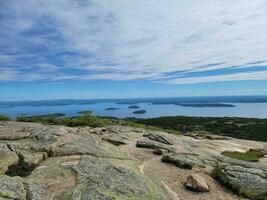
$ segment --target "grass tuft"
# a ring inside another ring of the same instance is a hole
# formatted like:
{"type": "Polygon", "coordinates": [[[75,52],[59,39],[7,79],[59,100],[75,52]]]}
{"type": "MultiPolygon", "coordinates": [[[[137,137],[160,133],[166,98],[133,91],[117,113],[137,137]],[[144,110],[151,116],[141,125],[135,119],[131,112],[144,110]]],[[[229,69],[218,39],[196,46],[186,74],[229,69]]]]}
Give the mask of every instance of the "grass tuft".
{"type": "Polygon", "coordinates": [[[258,162],[260,158],[261,158],[265,155],[264,154],[261,150],[254,150],[252,149],[244,153],[242,152],[237,152],[225,151],[221,154],[223,155],[227,157],[228,157],[244,161],[254,162],[258,162]]]}

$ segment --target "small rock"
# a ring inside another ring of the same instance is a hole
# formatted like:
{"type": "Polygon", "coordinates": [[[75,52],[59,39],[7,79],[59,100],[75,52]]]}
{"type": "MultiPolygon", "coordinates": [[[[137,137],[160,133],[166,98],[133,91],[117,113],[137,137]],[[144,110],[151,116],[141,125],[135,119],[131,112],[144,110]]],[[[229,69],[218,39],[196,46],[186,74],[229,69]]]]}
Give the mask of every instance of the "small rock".
{"type": "Polygon", "coordinates": [[[154,149],[153,152],[153,154],[158,155],[163,155],[163,153],[161,149],[154,149]]]}
{"type": "Polygon", "coordinates": [[[198,174],[192,174],[188,176],[186,184],[187,188],[192,189],[199,192],[207,192],[209,191],[209,187],[208,185],[202,176],[198,174]]]}
{"type": "Polygon", "coordinates": [[[160,149],[154,149],[153,152],[153,154],[158,155],[162,155],[166,153],[166,150],[160,149]]]}

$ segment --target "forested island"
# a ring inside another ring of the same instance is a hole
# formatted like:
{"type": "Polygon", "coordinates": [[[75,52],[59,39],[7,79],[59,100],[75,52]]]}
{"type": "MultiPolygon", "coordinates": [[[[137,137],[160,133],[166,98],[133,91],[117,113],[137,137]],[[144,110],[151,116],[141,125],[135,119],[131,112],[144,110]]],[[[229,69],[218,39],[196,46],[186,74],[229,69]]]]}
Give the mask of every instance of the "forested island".
{"type": "Polygon", "coordinates": [[[104,109],[107,111],[119,110],[119,108],[110,107],[108,108],[104,109]]]}
{"type": "Polygon", "coordinates": [[[141,108],[137,105],[131,105],[127,107],[130,109],[137,109],[141,108]]]}
{"type": "Polygon", "coordinates": [[[177,105],[185,107],[216,107],[214,108],[219,107],[236,107],[236,106],[232,104],[220,103],[182,103],[180,104],[175,104],[177,105]]]}
{"type": "Polygon", "coordinates": [[[146,112],[146,110],[137,110],[132,113],[134,114],[145,114],[146,112]]]}

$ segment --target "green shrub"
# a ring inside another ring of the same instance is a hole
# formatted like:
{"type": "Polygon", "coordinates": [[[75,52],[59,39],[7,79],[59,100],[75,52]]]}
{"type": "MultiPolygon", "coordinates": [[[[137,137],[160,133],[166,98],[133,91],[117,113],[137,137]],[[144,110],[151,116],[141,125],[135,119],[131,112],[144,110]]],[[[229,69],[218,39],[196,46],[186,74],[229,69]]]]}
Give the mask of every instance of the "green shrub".
{"type": "Polygon", "coordinates": [[[103,126],[106,124],[107,120],[93,116],[88,112],[83,115],[78,117],[72,117],[60,118],[53,115],[39,116],[32,116],[28,117],[24,116],[17,117],[16,121],[25,122],[30,122],[46,124],[51,125],[65,125],[70,127],[85,126],[98,127],[103,126]]]}
{"type": "Polygon", "coordinates": [[[243,139],[255,140],[260,141],[267,141],[267,119],[246,118],[230,117],[193,117],[175,116],[173,117],[164,117],[145,119],[131,119],[135,121],[135,122],[150,126],[154,126],[165,129],[178,131],[184,133],[200,131],[206,131],[212,134],[220,135],[238,138],[243,139]]]}
{"type": "Polygon", "coordinates": [[[0,115],[0,121],[11,121],[11,118],[7,116],[3,115],[0,115]]]}
{"type": "Polygon", "coordinates": [[[264,153],[260,150],[254,150],[252,149],[244,153],[242,152],[237,152],[225,151],[221,154],[227,157],[234,158],[240,160],[252,162],[258,162],[260,158],[264,156],[264,153]]]}

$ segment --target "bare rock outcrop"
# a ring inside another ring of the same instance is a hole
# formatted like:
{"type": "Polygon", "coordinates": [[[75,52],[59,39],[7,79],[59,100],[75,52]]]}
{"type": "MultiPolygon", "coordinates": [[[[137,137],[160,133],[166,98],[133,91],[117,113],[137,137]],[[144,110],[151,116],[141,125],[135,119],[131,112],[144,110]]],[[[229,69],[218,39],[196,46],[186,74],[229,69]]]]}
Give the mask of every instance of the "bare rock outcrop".
{"type": "Polygon", "coordinates": [[[125,199],[155,200],[186,199],[193,200],[197,198],[210,200],[224,198],[229,200],[244,199],[225,189],[222,185],[229,187],[236,193],[257,200],[266,200],[267,176],[267,168],[264,158],[258,163],[250,163],[232,159],[220,155],[224,148],[241,149],[257,148],[264,149],[264,143],[231,139],[230,141],[224,140],[197,140],[191,137],[170,135],[160,132],[123,126],[109,126],[105,128],[78,127],[72,128],[61,126],[53,126],[31,123],[7,122],[0,124],[0,132],[5,133],[0,141],[0,199],[45,200],[58,199],[79,199],[116,200],[125,199]],[[200,192],[196,193],[186,189],[184,184],[187,180],[186,187],[200,192]],[[213,178],[208,174],[213,170],[213,178]],[[208,193],[201,193],[210,190],[208,193]]]}
{"type": "Polygon", "coordinates": [[[156,149],[164,149],[169,151],[169,152],[173,151],[173,148],[169,147],[168,145],[162,144],[158,142],[146,140],[139,140],[138,142],[137,140],[136,146],[140,148],[156,149]]]}
{"type": "Polygon", "coordinates": [[[230,159],[218,163],[213,172],[214,177],[218,180],[224,185],[228,186],[234,191],[243,196],[253,199],[266,200],[267,198],[267,167],[259,165],[260,164],[241,162],[243,161],[232,161],[232,163],[230,159]]]}
{"type": "Polygon", "coordinates": [[[168,137],[162,134],[156,133],[147,133],[142,136],[149,138],[151,140],[159,142],[165,144],[169,145],[173,145],[173,141],[168,137]]]}
{"type": "Polygon", "coordinates": [[[189,169],[191,169],[196,166],[200,167],[205,168],[206,165],[205,164],[202,160],[200,156],[196,154],[177,153],[176,153],[174,154],[164,155],[162,158],[162,162],[170,163],[180,168],[189,169]]]}

